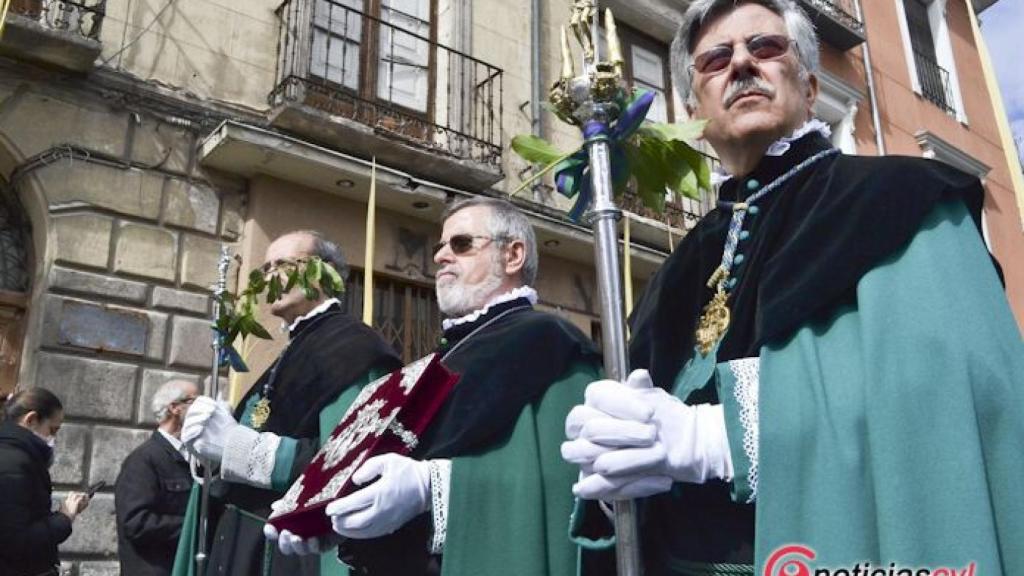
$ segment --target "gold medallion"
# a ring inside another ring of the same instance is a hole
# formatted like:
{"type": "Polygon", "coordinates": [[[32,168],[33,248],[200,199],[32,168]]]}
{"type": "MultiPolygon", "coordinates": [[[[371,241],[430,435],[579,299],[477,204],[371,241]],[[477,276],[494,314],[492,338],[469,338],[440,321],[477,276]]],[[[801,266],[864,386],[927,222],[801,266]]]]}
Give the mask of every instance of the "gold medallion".
{"type": "Polygon", "coordinates": [[[271,412],[270,402],[268,398],[262,397],[255,405],[250,416],[250,422],[253,429],[259,431],[266,424],[271,412]]]}
{"type": "Polygon", "coordinates": [[[730,312],[727,305],[728,294],[724,290],[724,279],[718,282],[717,290],[710,302],[703,308],[695,336],[697,347],[702,355],[707,355],[714,346],[722,337],[728,328],[730,320],[730,312]]]}

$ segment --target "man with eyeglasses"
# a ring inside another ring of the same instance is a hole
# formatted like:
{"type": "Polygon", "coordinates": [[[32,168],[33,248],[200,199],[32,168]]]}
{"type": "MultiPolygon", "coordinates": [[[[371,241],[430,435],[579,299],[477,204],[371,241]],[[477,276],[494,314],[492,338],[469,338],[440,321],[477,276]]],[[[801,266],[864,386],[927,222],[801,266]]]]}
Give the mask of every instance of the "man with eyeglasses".
{"type": "MultiPolygon", "coordinates": [[[[437,304],[446,318],[439,350],[445,365],[462,377],[410,457],[387,455],[369,459],[352,477],[361,484],[374,483],[328,505],[325,511],[341,541],[339,557],[352,567],[352,574],[375,576],[418,576],[444,574],[448,576],[507,575],[558,576],[575,573],[578,550],[566,535],[576,471],[558,456],[563,422],[572,405],[582,401],[584,387],[600,374],[598,353],[588,338],[566,319],[534,309],[538,257],[534,232],[527,218],[507,201],[477,196],[454,204],[446,213],[440,242],[435,247],[437,304]]],[[[281,549],[290,553],[305,553],[327,547],[328,543],[302,540],[285,531],[278,538],[281,549]]]]}
{"type": "MultiPolygon", "coordinates": [[[[288,576],[321,574],[320,557],[298,558],[266,553],[262,518],[269,516],[271,503],[280,498],[319,450],[320,438],[328,435],[362,386],[402,366],[391,346],[376,332],[342,310],[341,294],[328,294],[318,290],[313,299],[295,287],[270,305],[271,314],[281,319],[288,336],[288,345],[233,409],[205,395],[196,399],[188,412],[182,429],[182,440],[193,447],[204,461],[218,466],[218,484],[212,491],[215,495],[216,520],[208,562],[208,575],[243,575],[264,574],[269,561],[270,574],[288,576]]],[[[348,267],[338,246],[316,231],[299,231],[281,235],[268,246],[262,270],[268,279],[275,274],[282,275],[281,285],[286,287],[288,273],[317,257],[347,279],[348,267]]],[[[336,566],[335,559],[323,559],[328,566],[336,566]]],[[[193,534],[187,534],[183,542],[194,542],[193,534]]],[[[184,553],[183,560],[191,562],[192,556],[184,553]]]]}
{"type": "MultiPolygon", "coordinates": [[[[676,84],[692,116],[708,120],[704,136],[721,158],[719,205],[686,236],[650,282],[631,319],[631,373],[626,382],[598,381],[587,389],[587,401],[568,416],[563,456],[583,471],[573,491],[586,500],[641,499],[641,545],[646,574],[810,574],[825,566],[851,573],[919,574],[917,567],[953,567],[979,574],[1024,574],[1024,502],[1016,485],[1024,474],[1024,347],[994,264],[978,231],[984,191],[977,179],[939,162],[917,158],[844,156],[829,144],[827,127],[810,114],[817,92],[818,41],[807,15],[791,0],[694,0],[684,15],[672,49],[676,84]]],[[[590,503],[579,518],[600,518],[590,503]]]]}
{"type": "Polygon", "coordinates": [[[152,436],[129,454],[122,464],[115,486],[114,501],[117,519],[118,549],[121,573],[142,576],[170,576],[178,539],[181,532],[189,494],[193,481],[180,438],[181,428],[188,408],[200,393],[198,387],[193,381],[171,380],[160,386],[153,394],[150,404],[150,409],[158,425],[152,436]]]}

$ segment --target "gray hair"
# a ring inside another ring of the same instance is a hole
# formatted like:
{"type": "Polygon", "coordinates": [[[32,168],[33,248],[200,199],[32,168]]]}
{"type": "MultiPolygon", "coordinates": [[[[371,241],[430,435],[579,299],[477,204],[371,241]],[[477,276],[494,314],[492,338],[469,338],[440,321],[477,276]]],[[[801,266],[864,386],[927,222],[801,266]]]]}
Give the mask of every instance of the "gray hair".
{"type": "Polygon", "coordinates": [[[172,380],[163,384],[152,397],[150,407],[158,423],[163,422],[168,416],[170,406],[183,400],[187,397],[189,391],[189,387],[198,387],[195,383],[184,380],[172,380]]]}
{"type": "Polygon", "coordinates": [[[813,25],[803,10],[792,0],[694,0],[685,13],[671,47],[671,58],[674,83],[684,102],[691,105],[695,103],[692,87],[692,78],[690,70],[694,60],[693,50],[703,26],[715,18],[734,9],[743,4],[758,4],[783,17],[789,37],[795,41],[795,48],[800,67],[800,79],[806,83],[812,73],[816,73],[819,68],[819,58],[818,39],[813,25]]]}
{"type": "Polygon", "coordinates": [[[505,244],[513,240],[523,241],[525,248],[525,259],[520,278],[523,285],[533,285],[536,280],[538,268],[538,257],[535,234],[532,226],[526,216],[510,202],[501,199],[483,196],[474,196],[453,202],[445,211],[442,218],[442,223],[448,219],[456,213],[464,209],[477,206],[482,206],[490,209],[490,216],[488,220],[488,232],[496,241],[505,244]]]}

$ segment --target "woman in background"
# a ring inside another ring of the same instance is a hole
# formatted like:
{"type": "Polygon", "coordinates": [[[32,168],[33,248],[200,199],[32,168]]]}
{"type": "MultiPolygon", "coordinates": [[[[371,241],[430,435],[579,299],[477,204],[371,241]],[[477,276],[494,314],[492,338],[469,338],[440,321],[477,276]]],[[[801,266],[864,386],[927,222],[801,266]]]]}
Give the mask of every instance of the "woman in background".
{"type": "Polygon", "coordinates": [[[54,458],[55,437],[63,421],[63,408],[59,399],[51,392],[43,388],[29,388],[13,394],[4,401],[0,399],[0,503],[0,576],[55,576],[59,573],[58,546],[71,535],[73,520],[88,506],[89,498],[85,493],[70,492],[56,512],[51,511],[52,485],[49,470],[54,458]]]}

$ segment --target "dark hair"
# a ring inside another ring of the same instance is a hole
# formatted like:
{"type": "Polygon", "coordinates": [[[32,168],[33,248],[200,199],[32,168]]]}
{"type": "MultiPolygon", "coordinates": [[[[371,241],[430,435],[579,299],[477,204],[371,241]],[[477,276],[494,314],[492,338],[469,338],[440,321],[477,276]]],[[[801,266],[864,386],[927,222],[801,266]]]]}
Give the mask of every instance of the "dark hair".
{"type": "Polygon", "coordinates": [[[349,267],[343,254],[339,246],[334,242],[328,238],[320,231],[307,229],[290,232],[280,237],[296,234],[309,235],[313,241],[313,246],[311,256],[315,256],[334,267],[343,280],[347,280],[349,273],[349,267]]]}
{"type": "Polygon", "coordinates": [[[36,412],[42,420],[48,419],[63,410],[62,403],[54,393],[44,388],[35,387],[19,391],[10,396],[1,404],[3,420],[17,421],[30,412],[36,412]]]}

